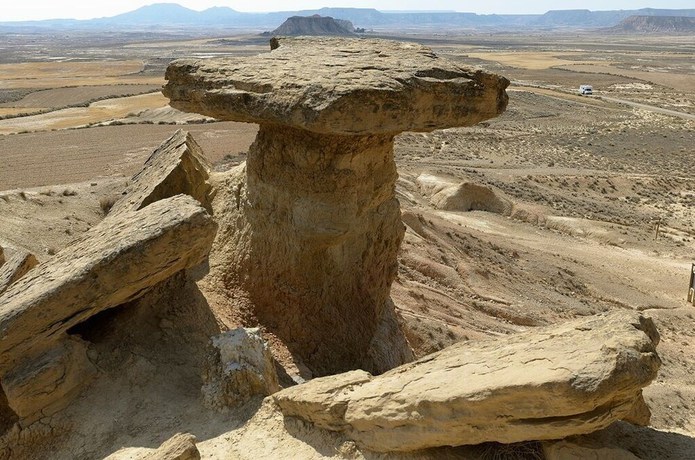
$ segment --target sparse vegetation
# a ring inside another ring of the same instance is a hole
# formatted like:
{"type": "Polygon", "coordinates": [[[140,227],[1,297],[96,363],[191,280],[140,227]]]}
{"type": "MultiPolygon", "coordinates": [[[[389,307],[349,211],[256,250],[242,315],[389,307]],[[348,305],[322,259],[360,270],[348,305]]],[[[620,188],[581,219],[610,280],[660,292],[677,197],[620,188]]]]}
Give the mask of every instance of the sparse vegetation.
{"type": "Polygon", "coordinates": [[[99,199],[99,205],[104,215],[107,215],[116,202],[120,199],[120,195],[109,195],[99,199]]]}

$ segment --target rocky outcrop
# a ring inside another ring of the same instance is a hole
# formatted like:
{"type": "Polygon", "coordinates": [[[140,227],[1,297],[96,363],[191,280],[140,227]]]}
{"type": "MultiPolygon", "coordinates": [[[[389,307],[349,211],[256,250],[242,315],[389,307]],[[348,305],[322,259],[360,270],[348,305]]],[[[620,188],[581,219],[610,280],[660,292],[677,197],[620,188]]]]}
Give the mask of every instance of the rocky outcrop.
{"type": "Polygon", "coordinates": [[[421,174],[416,181],[421,191],[428,197],[431,204],[437,209],[449,211],[469,211],[480,210],[505,215],[512,214],[513,203],[499,191],[487,186],[468,182],[462,182],[451,179],[425,174],[421,174]]]}
{"type": "Polygon", "coordinates": [[[202,390],[205,404],[209,407],[220,409],[232,407],[245,402],[255,396],[266,396],[276,392],[280,389],[273,359],[269,349],[260,335],[258,329],[252,328],[237,328],[212,338],[211,345],[203,375],[203,385],[202,390]]]}
{"type": "MultiPolygon", "coordinates": [[[[0,263],[0,296],[8,289],[10,285],[14,283],[27,273],[38,264],[36,257],[28,251],[18,248],[10,248],[5,251],[4,263],[0,263]]],[[[0,254],[0,259],[2,259],[2,254],[0,254]]]]}
{"type": "Polygon", "coordinates": [[[397,322],[388,292],[397,271],[397,254],[404,231],[394,190],[397,175],[393,155],[393,137],[404,130],[421,131],[468,125],[499,115],[506,107],[506,79],[483,72],[467,69],[435,56],[429,49],[419,45],[375,40],[324,39],[282,39],[274,42],[274,51],[253,58],[174,61],[167,70],[164,92],[175,108],[204,114],[220,119],[260,123],[259,133],[248,154],[247,165],[228,174],[215,201],[215,213],[221,217],[221,229],[211,267],[212,290],[225,292],[249,318],[249,323],[260,322],[283,341],[316,375],[361,368],[380,373],[413,358],[397,322]]]}
{"type": "Polygon", "coordinates": [[[134,176],[128,188],[123,192],[123,196],[110,210],[111,216],[128,211],[138,210],[156,201],[180,194],[186,194],[196,199],[208,212],[212,211],[211,201],[214,196],[214,190],[208,181],[209,177],[210,166],[202,151],[190,134],[182,130],[178,130],[175,134],[161,144],[145,162],[142,170],[134,176]]]}
{"type": "Polygon", "coordinates": [[[331,17],[325,16],[314,15],[309,17],[301,16],[294,16],[290,17],[281,25],[269,34],[274,36],[355,36],[353,24],[349,21],[343,20],[337,20],[331,17]]]}
{"type": "Polygon", "coordinates": [[[152,204],[138,211],[121,212],[117,217],[106,219],[92,229],[73,245],[60,252],[47,263],[40,265],[9,288],[0,298],[0,381],[9,405],[20,418],[31,421],[32,417],[46,416],[68,402],[78,389],[89,381],[95,370],[87,357],[85,343],[78,337],[70,334],[71,329],[104,311],[141,297],[153,287],[182,271],[197,266],[206,260],[217,226],[206,211],[191,197],[179,195],[152,204]]]}
{"type": "Polygon", "coordinates": [[[619,311],[614,313],[570,321],[564,324],[500,339],[474,343],[461,343],[375,378],[362,371],[316,379],[308,383],[281,391],[271,396],[286,416],[298,417],[325,429],[344,432],[362,446],[375,451],[409,451],[438,446],[479,444],[490,441],[512,443],[529,440],[558,439],[599,430],[618,420],[624,420],[643,425],[649,423],[649,412],[642,397],[642,389],[656,377],[661,362],[655,350],[659,337],[652,321],[636,312],[619,311]]]}
{"type": "Polygon", "coordinates": [[[163,443],[158,449],[143,456],[140,460],[200,460],[201,456],[196,446],[196,436],[186,433],[179,433],[163,443]]]}
{"type": "Polygon", "coordinates": [[[613,27],[603,30],[610,33],[621,34],[669,34],[678,35],[695,33],[695,17],[673,16],[645,16],[635,15],[623,19],[620,23],[613,27]]]}

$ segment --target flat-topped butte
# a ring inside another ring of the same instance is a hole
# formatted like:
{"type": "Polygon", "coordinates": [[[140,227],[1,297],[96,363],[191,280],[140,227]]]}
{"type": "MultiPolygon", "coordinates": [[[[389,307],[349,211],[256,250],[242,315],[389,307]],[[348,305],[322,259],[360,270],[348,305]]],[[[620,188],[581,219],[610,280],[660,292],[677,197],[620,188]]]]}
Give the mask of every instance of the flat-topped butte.
{"type": "Polygon", "coordinates": [[[185,59],[171,63],[166,72],[167,84],[163,91],[173,107],[225,120],[286,125],[320,133],[343,134],[394,134],[404,131],[430,131],[436,129],[471,125],[498,115],[505,110],[508,98],[505,92],[509,82],[506,78],[478,70],[466,68],[437,56],[428,48],[417,44],[371,39],[319,38],[273,39],[273,51],[250,58],[185,59]]]}

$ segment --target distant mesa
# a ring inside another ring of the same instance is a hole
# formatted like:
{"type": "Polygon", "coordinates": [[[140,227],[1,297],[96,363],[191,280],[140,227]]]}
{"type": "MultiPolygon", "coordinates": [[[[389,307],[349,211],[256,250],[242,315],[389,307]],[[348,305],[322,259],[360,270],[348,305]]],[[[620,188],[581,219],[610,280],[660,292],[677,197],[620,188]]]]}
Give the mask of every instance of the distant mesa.
{"type": "Polygon", "coordinates": [[[611,32],[620,33],[659,34],[692,34],[695,30],[695,17],[671,16],[641,16],[636,15],[626,18],[617,25],[609,29],[611,32]]]}
{"type": "Polygon", "coordinates": [[[311,16],[292,16],[276,29],[269,33],[269,35],[276,36],[355,36],[355,29],[351,21],[340,19],[335,19],[329,16],[321,16],[316,14],[311,16]]]}

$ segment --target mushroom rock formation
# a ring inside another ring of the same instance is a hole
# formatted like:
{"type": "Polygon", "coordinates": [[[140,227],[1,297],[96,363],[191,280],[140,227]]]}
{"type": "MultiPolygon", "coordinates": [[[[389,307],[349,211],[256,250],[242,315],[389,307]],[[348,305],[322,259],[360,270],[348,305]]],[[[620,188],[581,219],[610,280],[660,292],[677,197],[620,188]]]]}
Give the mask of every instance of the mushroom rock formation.
{"type": "Polygon", "coordinates": [[[325,38],[272,39],[271,52],[254,57],[175,61],[167,68],[164,92],[173,107],[227,120],[259,123],[260,129],[244,168],[230,173],[216,200],[221,227],[211,258],[211,278],[220,284],[225,296],[280,338],[316,375],[362,368],[378,374],[413,358],[399,325],[388,292],[397,272],[397,254],[404,232],[395,191],[397,175],[393,154],[393,137],[403,131],[429,132],[435,129],[470,125],[497,116],[506,109],[508,79],[484,72],[464,68],[434,55],[430,49],[416,44],[377,40],[325,38]]]}

